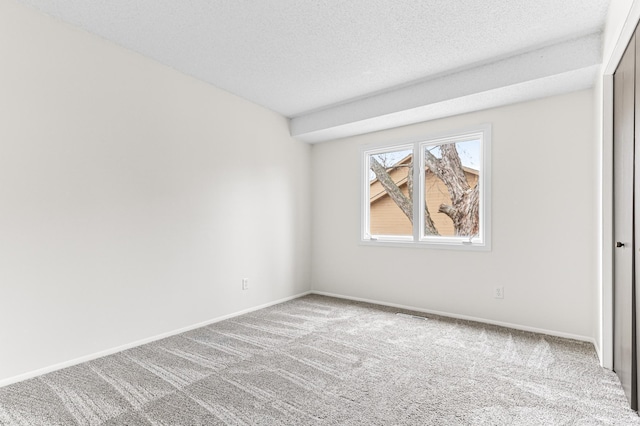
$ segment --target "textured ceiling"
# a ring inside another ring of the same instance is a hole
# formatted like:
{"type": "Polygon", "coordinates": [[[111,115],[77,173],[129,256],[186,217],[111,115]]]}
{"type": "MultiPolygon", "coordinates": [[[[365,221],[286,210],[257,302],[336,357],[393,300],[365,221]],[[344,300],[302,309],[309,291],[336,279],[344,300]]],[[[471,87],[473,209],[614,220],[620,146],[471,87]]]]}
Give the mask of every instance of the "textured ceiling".
{"type": "Polygon", "coordinates": [[[112,41],[289,117],[294,117],[359,99],[420,81],[431,79],[602,31],[609,0],[349,0],[19,0],[112,41]]]}

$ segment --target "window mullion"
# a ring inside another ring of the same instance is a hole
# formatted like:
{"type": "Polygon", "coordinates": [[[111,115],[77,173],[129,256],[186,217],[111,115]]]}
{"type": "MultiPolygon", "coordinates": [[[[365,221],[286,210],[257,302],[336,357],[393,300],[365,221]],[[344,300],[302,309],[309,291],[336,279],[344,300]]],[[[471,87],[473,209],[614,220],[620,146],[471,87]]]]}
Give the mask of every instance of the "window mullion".
{"type": "Polygon", "coordinates": [[[423,162],[419,147],[421,146],[417,141],[413,148],[413,154],[412,158],[413,164],[413,192],[412,196],[413,204],[413,240],[416,242],[420,240],[420,234],[421,236],[424,220],[420,208],[423,202],[421,194],[424,194],[423,184],[424,185],[422,177],[425,173],[421,173],[423,162]]]}

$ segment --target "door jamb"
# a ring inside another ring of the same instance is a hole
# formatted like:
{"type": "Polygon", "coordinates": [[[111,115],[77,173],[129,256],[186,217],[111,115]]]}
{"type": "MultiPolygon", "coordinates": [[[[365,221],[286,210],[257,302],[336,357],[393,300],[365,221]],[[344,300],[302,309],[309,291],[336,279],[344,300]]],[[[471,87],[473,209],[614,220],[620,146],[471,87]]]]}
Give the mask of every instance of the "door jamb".
{"type": "Polygon", "coordinates": [[[604,67],[602,78],[602,127],[601,142],[599,146],[600,156],[600,182],[599,192],[601,204],[600,208],[599,253],[599,295],[601,314],[599,320],[599,332],[601,348],[595,348],[599,353],[601,365],[606,368],[613,369],[613,246],[614,242],[613,233],[613,75],[640,20],[640,0],[634,0],[617,41],[608,62],[604,67]]]}

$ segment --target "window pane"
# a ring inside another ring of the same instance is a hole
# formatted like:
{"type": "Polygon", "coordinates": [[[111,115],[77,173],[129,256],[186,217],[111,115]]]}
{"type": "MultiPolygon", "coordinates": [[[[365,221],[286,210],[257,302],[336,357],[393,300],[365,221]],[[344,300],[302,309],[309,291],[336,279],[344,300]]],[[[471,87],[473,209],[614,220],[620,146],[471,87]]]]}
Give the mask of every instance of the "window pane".
{"type": "Polygon", "coordinates": [[[405,149],[369,155],[368,161],[369,167],[369,222],[370,226],[369,233],[374,236],[412,236],[412,218],[413,210],[411,169],[412,171],[412,150],[405,149]]]}
{"type": "Polygon", "coordinates": [[[425,214],[424,236],[447,236],[474,237],[479,235],[479,184],[481,157],[481,139],[474,139],[452,143],[432,144],[424,146],[424,156],[425,164],[424,177],[425,199],[425,214]]]}

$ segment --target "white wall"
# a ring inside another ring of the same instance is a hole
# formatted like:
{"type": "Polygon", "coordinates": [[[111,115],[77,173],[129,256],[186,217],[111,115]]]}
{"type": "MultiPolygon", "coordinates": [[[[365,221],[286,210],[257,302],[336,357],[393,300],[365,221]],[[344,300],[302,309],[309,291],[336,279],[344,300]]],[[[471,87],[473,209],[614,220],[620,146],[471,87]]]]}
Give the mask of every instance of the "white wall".
{"type": "Polygon", "coordinates": [[[0,383],[33,371],[310,290],[309,146],[291,139],[286,118],[8,0],[0,0],[0,255],[0,383]],[[241,277],[249,277],[251,290],[241,291],[241,277]]]}
{"type": "Polygon", "coordinates": [[[380,301],[549,331],[558,334],[593,340],[596,320],[593,288],[596,284],[596,186],[593,90],[587,90],[565,95],[452,117],[391,130],[314,145],[312,151],[313,230],[312,239],[312,288],[317,291],[380,301]],[[492,247],[492,252],[477,252],[408,248],[390,248],[359,245],[360,209],[359,147],[364,144],[413,138],[475,125],[489,122],[493,125],[492,158],[492,247]],[[495,285],[504,285],[505,297],[502,301],[491,297],[495,285]]]}

